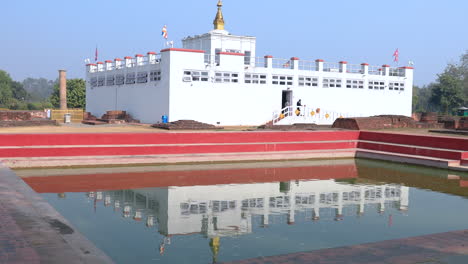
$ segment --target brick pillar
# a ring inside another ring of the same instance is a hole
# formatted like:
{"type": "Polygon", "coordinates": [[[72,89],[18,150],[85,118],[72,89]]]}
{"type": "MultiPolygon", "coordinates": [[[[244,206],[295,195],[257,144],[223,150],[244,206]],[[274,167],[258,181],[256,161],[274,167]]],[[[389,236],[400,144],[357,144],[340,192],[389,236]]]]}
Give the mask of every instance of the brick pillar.
{"type": "Polygon", "coordinates": [[[60,102],[60,110],[67,110],[67,100],[66,81],[66,70],[59,70],[59,84],[60,102]]]}

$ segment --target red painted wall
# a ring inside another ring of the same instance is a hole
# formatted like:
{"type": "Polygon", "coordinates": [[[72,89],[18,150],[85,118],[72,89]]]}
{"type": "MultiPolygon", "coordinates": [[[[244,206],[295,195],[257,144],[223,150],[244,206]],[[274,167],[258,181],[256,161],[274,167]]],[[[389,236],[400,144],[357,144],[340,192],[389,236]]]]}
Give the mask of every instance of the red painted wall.
{"type": "Polygon", "coordinates": [[[359,136],[359,131],[348,131],[324,132],[307,131],[303,132],[222,132],[190,133],[106,133],[84,134],[6,134],[0,135],[0,146],[19,146],[76,145],[111,145],[134,144],[183,144],[206,143],[248,143],[271,142],[285,142],[318,141],[351,140],[357,140],[359,136]]]}

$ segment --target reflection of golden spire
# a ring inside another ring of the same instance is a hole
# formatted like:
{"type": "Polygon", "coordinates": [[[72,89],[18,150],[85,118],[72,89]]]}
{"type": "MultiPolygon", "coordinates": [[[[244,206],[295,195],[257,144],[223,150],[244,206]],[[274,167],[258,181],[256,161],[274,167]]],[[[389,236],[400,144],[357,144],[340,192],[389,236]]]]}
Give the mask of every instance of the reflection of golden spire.
{"type": "Polygon", "coordinates": [[[224,30],[224,21],[222,11],[222,7],[223,5],[222,0],[219,0],[217,6],[218,6],[218,10],[214,21],[213,23],[214,25],[214,29],[217,30],[224,30]]]}
{"type": "Polygon", "coordinates": [[[217,263],[217,257],[219,250],[220,243],[220,239],[219,237],[215,237],[211,239],[210,244],[211,249],[213,254],[213,263],[217,263]]]}

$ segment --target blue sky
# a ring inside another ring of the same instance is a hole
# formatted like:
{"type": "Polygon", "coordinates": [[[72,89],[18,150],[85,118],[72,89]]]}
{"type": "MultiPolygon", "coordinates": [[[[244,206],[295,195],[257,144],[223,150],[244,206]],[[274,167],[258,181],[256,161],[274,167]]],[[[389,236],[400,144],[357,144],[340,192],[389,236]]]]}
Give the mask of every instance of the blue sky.
{"type": "MultiPolygon", "coordinates": [[[[297,57],[310,60],[321,59],[332,62],[345,60],[352,64],[368,63],[372,65],[393,64],[392,54],[397,47],[400,51],[400,67],[410,60],[415,62],[415,84],[422,85],[432,82],[449,62],[458,62],[459,56],[468,49],[468,0],[394,0],[390,1],[368,0],[292,0],[288,1],[246,0],[224,0],[224,15],[227,30],[236,35],[249,35],[257,37],[257,56],[272,55],[279,58],[297,57]]],[[[83,78],[85,74],[84,59],[89,58],[94,59],[94,52],[97,44],[99,51],[99,60],[104,60],[161,50],[164,42],[160,34],[163,25],[167,23],[170,39],[175,41],[175,46],[180,47],[182,38],[188,35],[202,34],[212,29],[212,22],[216,13],[216,0],[174,0],[170,1],[142,0],[11,0],[2,2],[2,14],[0,18],[0,69],[5,70],[16,80],[32,77],[58,78],[58,69],[67,69],[69,78],[83,78]]]]}

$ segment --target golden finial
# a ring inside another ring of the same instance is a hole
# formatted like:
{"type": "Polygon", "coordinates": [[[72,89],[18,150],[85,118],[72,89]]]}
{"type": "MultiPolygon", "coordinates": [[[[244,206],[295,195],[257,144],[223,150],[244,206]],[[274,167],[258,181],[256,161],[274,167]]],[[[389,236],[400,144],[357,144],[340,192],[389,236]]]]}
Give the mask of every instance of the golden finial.
{"type": "Polygon", "coordinates": [[[218,10],[214,21],[213,23],[214,25],[214,29],[217,30],[224,30],[224,21],[222,11],[222,7],[223,5],[222,0],[219,0],[217,6],[218,6],[218,10]]]}

